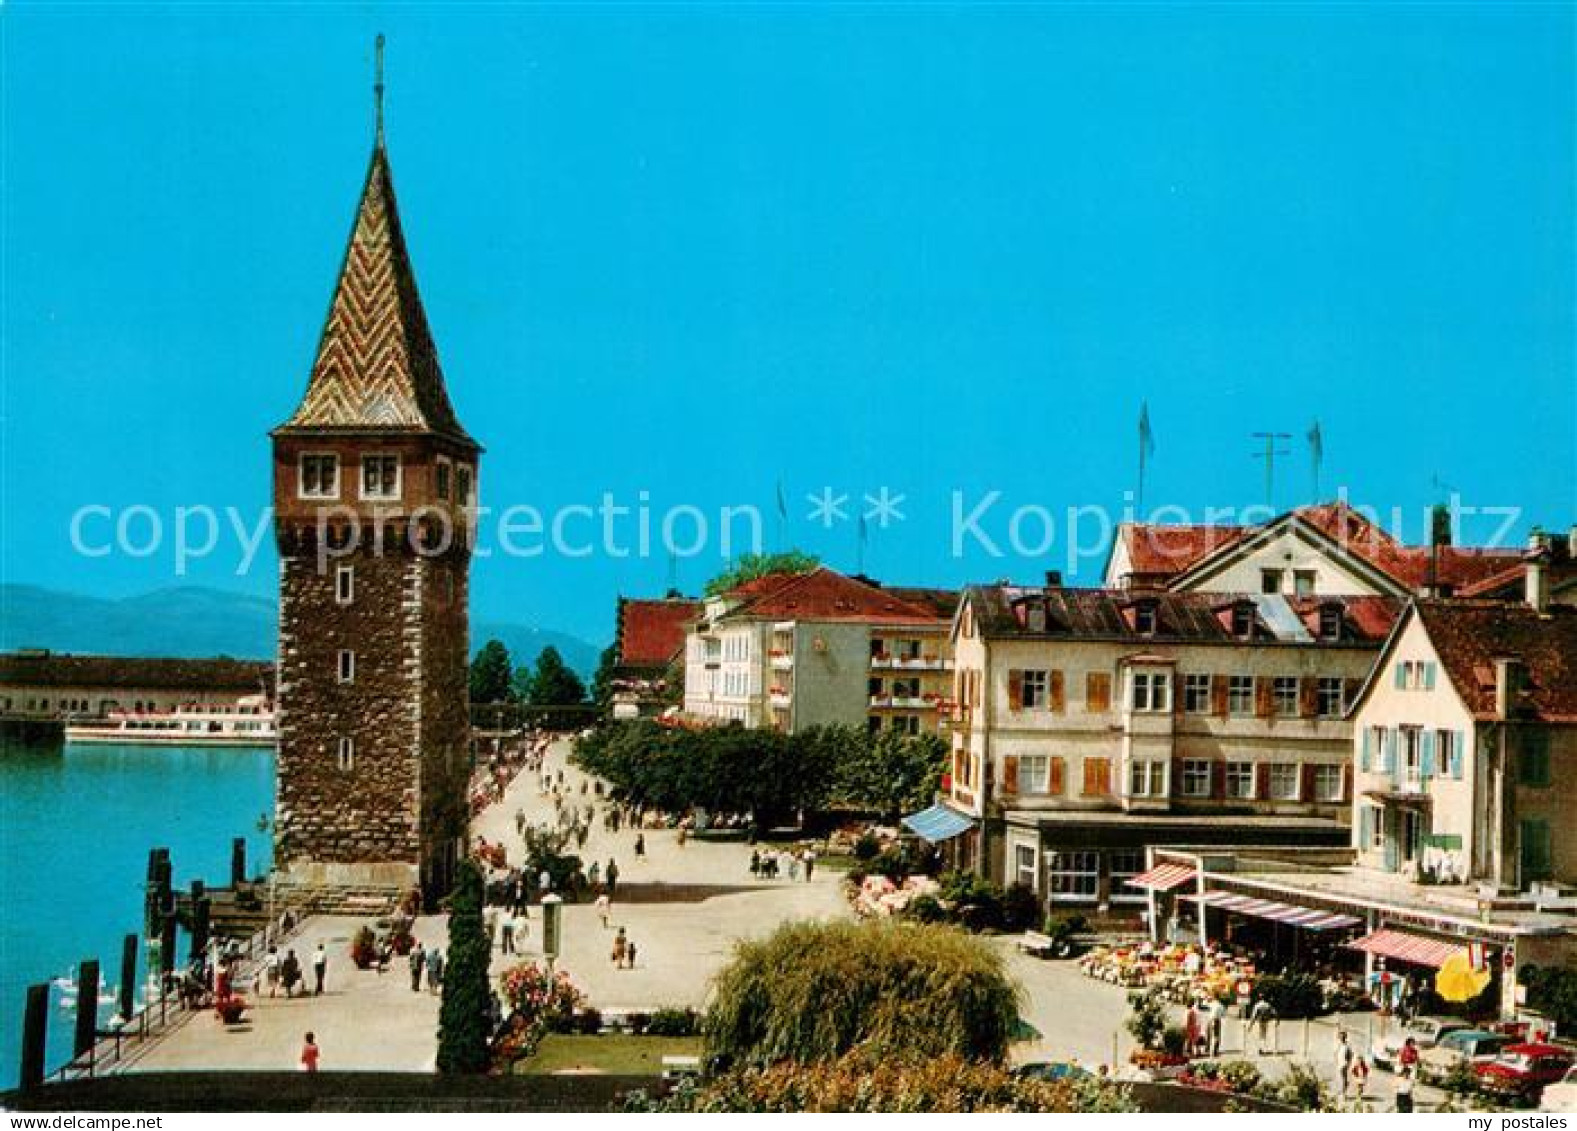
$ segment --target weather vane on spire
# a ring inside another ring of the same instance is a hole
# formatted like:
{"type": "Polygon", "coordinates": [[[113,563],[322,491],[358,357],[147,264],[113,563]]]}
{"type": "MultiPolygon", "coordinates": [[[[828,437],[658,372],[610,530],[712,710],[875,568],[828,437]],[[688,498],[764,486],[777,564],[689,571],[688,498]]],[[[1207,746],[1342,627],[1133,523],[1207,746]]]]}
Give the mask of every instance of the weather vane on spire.
{"type": "Polygon", "coordinates": [[[379,144],[383,142],[384,130],[384,93],[385,89],[383,56],[385,39],[380,32],[375,39],[375,83],[376,137],[379,144]]]}

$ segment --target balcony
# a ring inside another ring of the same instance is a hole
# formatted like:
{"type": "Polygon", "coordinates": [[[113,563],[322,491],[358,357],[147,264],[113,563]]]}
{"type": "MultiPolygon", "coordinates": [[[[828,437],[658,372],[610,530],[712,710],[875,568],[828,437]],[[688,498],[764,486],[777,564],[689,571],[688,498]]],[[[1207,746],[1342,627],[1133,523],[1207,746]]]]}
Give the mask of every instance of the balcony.
{"type": "Polygon", "coordinates": [[[773,708],[789,708],[792,703],[792,695],[790,691],[781,687],[771,687],[768,692],[768,701],[773,708]]]}
{"type": "Polygon", "coordinates": [[[936,697],[879,695],[869,697],[869,708],[879,710],[940,710],[940,704],[936,697]]]}
{"type": "Polygon", "coordinates": [[[773,670],[782,671],[792,671],[794,666],[794,657],[792,652],[777,649],[773,649],[769,655],[769,665],[773,670]]]}
{"type": "Polygon", "coordinates": [[[953,666],[952,660],[935,654],[928,654],[912,657],[902,657],[888,652],[871,655],[870,666],[873,670],[921,671],[950,671],[953,666]]]}

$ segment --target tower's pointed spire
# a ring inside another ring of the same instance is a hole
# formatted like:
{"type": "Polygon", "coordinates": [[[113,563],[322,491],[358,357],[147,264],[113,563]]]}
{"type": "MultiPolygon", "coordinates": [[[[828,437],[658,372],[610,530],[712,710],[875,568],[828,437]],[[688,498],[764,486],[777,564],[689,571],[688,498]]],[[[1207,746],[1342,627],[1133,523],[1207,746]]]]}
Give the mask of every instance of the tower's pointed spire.
{"type": "Polygon", "coordinates": [[[376,141],[349,242],[305,396],[285,428],[402,430],[437,433],[475,446],[458,421],[450,402],[402,232],[383,134],[382,36],[378,38],[376,141]]]}
{"type": "Polygon", "coordinates": [[[380,148],[384,145],[384,94],[385,90],[384,75],[384,37],[380,32],[375,39],[375,81],[374,85],[375,103],[375,145],[380,148]]]}

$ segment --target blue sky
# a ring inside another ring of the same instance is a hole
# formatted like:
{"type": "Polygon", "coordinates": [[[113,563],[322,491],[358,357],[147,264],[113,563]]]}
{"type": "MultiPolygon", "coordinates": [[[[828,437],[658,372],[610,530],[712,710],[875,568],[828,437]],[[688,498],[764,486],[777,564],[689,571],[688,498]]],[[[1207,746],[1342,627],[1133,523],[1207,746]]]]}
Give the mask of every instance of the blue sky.
{"type": "MultiPolygon", "coordinates": [[[[1145,501],[1200,509],[1260,503],[1265,493],[1250,431],[1292,432],[1276,503],[1304,502],[1312,490],[1303,432],[1318,417],[1325,437],[1324,491],[1417,516],[1448,484],[1473,504],[1523,507],[1522,521],[1565,528],[1577,515],[1577,381],[1573,361],[1573,10],[1569,5],[831,7],[54,6],[9,2],[3,9],[3,577],[114,596],[184,581],[266,593],[276,584],[270,556],[240,578],[232,542],[177,577],[172,552],[82,558],[67,531],[81,505],[258,508],[269,498],[267,433],[301,396],[371,143],[371,39],[388,35],[389,143],[407,235],[454,399],[468,428],[485,445],[484,498],[544,509],[648,493],[653,509],[757,505],[775,542],[775,484],[785,483],[791,540],[852,568],[856,526],[807,522],[807,492],[903,492],[905,521],[870,528],[866,567],[885,581],[952,584],[1066,566],[1063,540],[1045,554],[951,552],[950,503],[1003,492],[984,522],[1002,544],[1015,507],[1120,506],[1134,479],[1137,413],[1146,398],[1157,439],[1145,501]]],[[[606,638],[615,594],[661,591],[669,561],[551,554],[477,563],[475,612],[606,638]]],[[[693,590],[718,566],[716,548],[677,564],[680,584],[693,590]]]]}

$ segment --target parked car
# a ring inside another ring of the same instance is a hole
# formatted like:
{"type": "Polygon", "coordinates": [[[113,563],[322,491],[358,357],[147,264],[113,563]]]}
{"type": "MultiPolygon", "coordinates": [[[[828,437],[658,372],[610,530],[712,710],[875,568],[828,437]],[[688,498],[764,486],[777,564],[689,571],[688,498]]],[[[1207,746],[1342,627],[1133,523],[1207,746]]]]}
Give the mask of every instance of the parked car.
{"type": "Polygon", "coordinates": [[[1575,1058],[1572,1050],[1561,1046],[1540,1043],[1509,1045],[1495,1060],[1475,1067],[1481,1089],[1503,1099],[1521,1102],[1537,1103],[1544,1088],[1561,1081],[1572,1068],[1575,1058]]]}
{"type": "Polygon", "coordinates": [[[1421,1051],[1418,1063],[1420,1079],[1427,1081],[1442,1081],[1461,1065],[1487,1063],[1495,1059],[1504,1049],[1513,1044],[1515,1039],[1508,1035],[1481,1029],[1468,1028],[1450,1031],[1443,1035],[1435,1046],[1421,1051]]]}
{"type": "Polygon", "coordinates": [[[1435,1016],[1419,1016],[1388,1035],[1372,1051],[1372,1059],[1375,1065],[1389,1071],[1395,1071],[1398,1056],[1407,1039],[1411,1036],[1419,1052],[1435,1047],[1444,1036],[1451,1032],[1472,1028],[1469,1022],[1459,1018],[1435,1016]]]}
{"type": "Polygon", "coordinates": [[[1547,1086],[1543,1092],[1540,1104],[1541,1110],[1560,1113],[1577,1113],[1577,1066],[1573,1066],[1560,1082],[1547,1086]]]}
{"type": "Polygon", "coordinates": [[[1071,1080],[1089,1076],[1089,1072],[1079,1065],[1069,1062],[1030,1062],[1019,1065],[1011,1071],[1014,1076],[1024,1079],[1048,1081],[1071,1080]]]}

